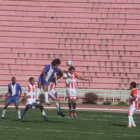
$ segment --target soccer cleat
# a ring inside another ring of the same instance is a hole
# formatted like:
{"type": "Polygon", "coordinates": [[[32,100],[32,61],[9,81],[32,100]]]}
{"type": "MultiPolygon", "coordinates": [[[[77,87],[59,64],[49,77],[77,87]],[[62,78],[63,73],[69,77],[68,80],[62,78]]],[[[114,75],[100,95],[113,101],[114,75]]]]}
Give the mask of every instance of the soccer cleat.
{"type": "Polygon", "coordinates": [[[4,119],[3,115],[2,117],[1,115],[1,119],[4,119]]]}
{"type": "Polygon", "coordinates": [[[45,116],[43,116],[45,122],[48,122],[48,118],[45,116]]]}
{"type": "Polygon", "coordinates": [[[19,122],[22,122],[22,119],[19,119],[19,122]]]}
{"type": "Polygon", "coordinates": [[[136,128],[136,125],[133,125],[134,128],[136,128]]]}
{"type": "Polygon", "coordinates": [[[73,116],[75,117],[73,118],[78,118],[78,116],[76,114],[75,112],[73,116]]]}
{"type": "Polygon", "coordinates": [[[70,113],[70,114],[71,119],[72,118],[74,117],[73,112],[70,113]]]}
{"type": "Polygon", "coordinates": [[[43,120],[46,122],[48,122],[48,119],[43,120]]]}
{"type": "Polygon", "coordinates": [[[65,114],[62,112],[58,112],[57,114],[62,117],[65,117],[65,114]]]}
{"type": "Polygon", "coordinates": [[[127,128],[131,128],[130,124],[129,126],[128,124],[127,128]]]}

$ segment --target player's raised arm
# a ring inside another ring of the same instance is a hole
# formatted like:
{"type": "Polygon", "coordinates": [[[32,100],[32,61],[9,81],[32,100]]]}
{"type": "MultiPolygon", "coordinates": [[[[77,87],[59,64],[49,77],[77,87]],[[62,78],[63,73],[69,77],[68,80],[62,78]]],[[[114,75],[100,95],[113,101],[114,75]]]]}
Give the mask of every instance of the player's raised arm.
{"type": "Polygon", "coordinates": [[[75,77],[80,80],[89,81],[91,80],[89,79],[87,79],[80,76],[75,77]]]}

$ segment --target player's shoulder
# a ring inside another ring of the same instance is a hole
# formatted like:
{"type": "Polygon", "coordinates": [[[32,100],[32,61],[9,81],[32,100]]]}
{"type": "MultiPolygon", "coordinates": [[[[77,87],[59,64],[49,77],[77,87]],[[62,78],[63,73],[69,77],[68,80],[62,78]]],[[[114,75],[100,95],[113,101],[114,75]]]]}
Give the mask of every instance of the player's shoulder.
{"type": "Polygon", "coordinates": [[[20,86],[19,82],[18,84],[17,82],[16,85],[20,86]]]}
{"type": "Polygon", "coordinates": [[[137,89],[132,89],[131,92],[131,96],[133,96],[137,95],[137,89]]]}
{"type": "Polygon", "coordinates": [[[74,76],[77,77],[79,75],[75,72],[74,71],[74,76]]]}
{"type": "Polygon", "coordinates": [[[46,65],[44,66],[50,68],[52,66],[50,65],[46,65]]]}
{"type": "Polygon", "coordinates": [[[45,65],[44,69],[49,69],[51,66],[52,65],[45,65]]]}
{"type": "Polygon", "coordinates": [[[21,88],[21,85],[18,83],[16,83],[17,86],[21,88]]]}
{"type": "Polygon", "coordinates": [[[11,82],[10,84],[9,82],[8,87],[11,86],[11,82]]]}
{"type": "Polygon", "coordinates": [[[137,89],[132,89],[132,93],[137,93],[137,89]]]}
{"type": "Polygon", "coordinates": [[[57,68],[54,70],[57,72],[61,72],[61,69],[57,68]]]}

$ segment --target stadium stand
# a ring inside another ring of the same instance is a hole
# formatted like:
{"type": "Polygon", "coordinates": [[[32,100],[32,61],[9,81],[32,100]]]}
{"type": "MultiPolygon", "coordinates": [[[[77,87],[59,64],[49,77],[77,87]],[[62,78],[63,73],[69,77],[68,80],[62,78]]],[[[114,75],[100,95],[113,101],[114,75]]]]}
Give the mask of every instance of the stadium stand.
{"type": "MultiPolygon", "coordinates": [[[[12,76],[16,76],[23,87],[27,84],[27,80],[30,76],[34,76],[36,81],[44,66],[45,65],[50,63],[53,58],[60,58],[62,61],[61,69],[67,70],[66,61],[71,59],[79,75],[91,78],[91,82],[79,81],[77,83],[77,88],[82,89],[111,89],[115,90],[128,89],[129,83],[132,81],[140,82],[140,37],[140,0],[61,0],[0,0],[0,75],[0,86],[3,87],[7,86],[12,76]]],[[[64,80],[60,80],[59,88],[65,88],[64,80]]],[[[137,88],[140,88],[139,84],[137,88]]]]}

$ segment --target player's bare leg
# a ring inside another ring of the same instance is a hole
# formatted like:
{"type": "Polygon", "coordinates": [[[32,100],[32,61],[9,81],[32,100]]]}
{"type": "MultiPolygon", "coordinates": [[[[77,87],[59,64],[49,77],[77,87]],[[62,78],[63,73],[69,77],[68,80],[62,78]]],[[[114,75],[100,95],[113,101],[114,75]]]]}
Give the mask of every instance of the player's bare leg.
{"type": "Polygon", "coordinates": [[[40,104],[39,103],[38,107],[40,110],[44,119],[44,121],[48,122],[48,117],[47,119],[46,114],[42,105],[40,104]]]}
{"type": "Polygon", "coordinates": [[[78,118],[76,114],[76,99],[73,99],[72,102],[73,112],[73,116],[74,118],[78,118]]]}
{"type": "Polygon", "coordinates": [[[4,108],[3,109],[2,113],[1,118],[4,118],[8,107],[9,105],[11,105],[6,103],[4,108]]]}
{"type": "Polygon", "coordinates": [[[18,114],[18,118],[21,119],[21,113],[19,107],[19,105],[17,104],[15,104],[15,107],[18,114]]]}
{"type": "Polygon", "coordinates": [[[50,94],[50,93],[49,91],[49,95],[51,98],[55,103],[57,110],[57,114],[62,117],[65,117],[65,113],[64,115],[63,112],[62,112],[60,107],[60,103],[58,99],[58,98],[50,94]]]}
{"type": "Polygon", "coordinates": [[[60,108],[60,104],[59,101],[55,101],[55,103],[58,113],[57,114],[62,117],[65,117],[65,113],[64,115],[60,108]]]}
{"type": "Polygon", "coordinates": [[[70,116],[73,118],[72,105],[72,101],[69,97],[68,103],[69,111],[70,112],[70,116]]]}
{"type": "MultiPolygon", "coordinates": [[[[24,117],[28,110],[32,108],[32,104],[31,106],[30,104],[26,106],[21,116],[20,122],[21,121],[22,121],[24,117]]],[[[45,121],[49,121],[48,120],[45,113],[43,106],[41,104],[37,106],[41,111],[43,117],[45,121]]]]}
{"type": "Polygon", "coordinates": [[[21,120],[22,122],[22,120],[27,112],[28,110],[32,108],[32,105],[27,105],[24,110],[21,116],[20,122],[21,120]]]}
{"type": "Polygon", "coordinates": [[[135,120],[134,122],[133,116],[135,109],[130,109],[130,112],[128,114],[128,128],[129,128],[133,127],[131,126],[136,127],[135,120]]]}
{"type": "Polygon", "coordinates": [[[44,91],[45,97],[45,101],[47,105],[50,105],[48,98],[49,100],[48,87],[49,86],[44,86],[44,91]]]}

